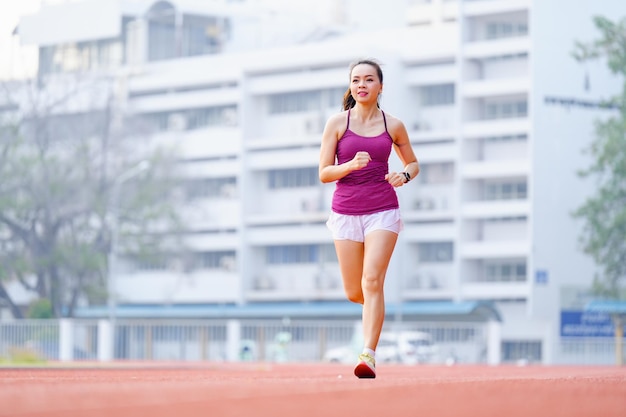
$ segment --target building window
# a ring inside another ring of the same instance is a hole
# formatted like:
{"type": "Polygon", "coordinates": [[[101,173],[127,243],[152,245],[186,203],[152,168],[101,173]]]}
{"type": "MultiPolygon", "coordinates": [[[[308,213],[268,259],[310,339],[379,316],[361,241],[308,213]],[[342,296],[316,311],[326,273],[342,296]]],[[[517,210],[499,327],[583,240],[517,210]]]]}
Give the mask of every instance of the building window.
{"type": "Polygon", "coordinates": [[[491,119],[516,118],[527,116],[527,100],[517,100],[515,101],[495,102],[487,103],[484,108],[484,119],[490,120],[491,119]]]}
{"type": "Polygon", "coordinates": [[[169,253],[163,253],[156,255],[147,256],[131,255],[126,257],[132,267],[133,270],[146,272],[169,271],[180,271],[189,272],[200,269],[207,270],[224,270],[231,271],[236,269],[236,251],[207,251],[187,254],[182,256],[169,253]]]}
{"type": "Polygon", "coordinates": [[[484,187],[484,198],[486,201],[501,200],[527,199],[527,186],[526,181],[518,181],[516,182],[507,182],[487,183],[484,187]]]}
{"type": "Polygon", "coordinates": [[[453,256],[453,242],[425,242],[418,244],[418,260],[422,263],[443,263],[452,262],[453,256]]]}
{"type": "Polygon", "coordinates": [[[526,36],[528,33],[528,26],[526,22],[489,22],[486,26],[486,39],[490,40],[504,38],[520,36],[526,36]]]}
{"type": "Polygon", "coordinates": [[[518,341],[502,341],[502,358],[504,362],[523,361],[533,363],[540,363],[542,360],[542,345],[541,341],[523,340],[518,341]]]}
{"type": "Polygon", "coordinates": [[[526,265],[525,261],[502,261],[498,262],[489,262],[484,265],[484,278],[482,282],[526,282],[526,265]]]}
{"type": "Polygon", "coordinates": [[[326,104],[325,108],[335,108],[340,107],[343,102],[343,96],[347,89],[341,88],[336,88],[332,89],[324,90],[323,94],[327,97],[325,100],[326,104]]]}
{"type": "Polygon", "coordinates": [[[44,135],[52,142],[67,142],[75,140],[83,140],[87,137],[98,137],[110,121],[109,116],[104,112],[95,111],[90,113],[58,114],[46,116],[44,119],[36,119],[26,118],[21,121],[20,126],[20,130],[23,135],[28,137],[39,134],[44,135]]]}
{"type": "Polygon", "coordinates": [[[216,269],[232,271],[236,268],[236,258],[235,251],[209,251],[207,252],[200,252],[195,255],[195,259],[194,266],[200,269],[216,269]]]}
{"type": "Polygon", "coordinates": [[[322,110],[340,107],[343,100],[343,96],[346,90],[342,88],[329,88],[312,91],[306,91],[286,93],[275,94],[267,96],[269,110],[269,114],[284,114],[315,111],[318,112],[322,110]]]}
{"type": "Polygon", "coordinates": [[[337,262],[336,253],[333,245],[324,244],[326,245],[284,245],[270,246],[265,249],[266,257],[266,263],[270,265],[291,264],[305,264],[316,263],[337,262]]]}
{"type": "Polygon", "coordinates": [[[504,142],[527,141],[527,135],[525,134],[522,134],[518,135],[507,135],[497,136],[487,137],[485,138],[485,142],[491,143],[504,142]]]}
{"type": "Polygon", "coordinates": [[[209,126],[232,126],[236,125],[236,106],[222,106],[220,107],[214,107],[189,110],[186,113],[187,125],[187,129],[191,130],[209,126]]]}
{"type": "Polygon", "coordinates": [[[321,101],[321,96],[320,91],[307,91],[303,92],[300,92],[277,94],[269,96],[269,114],[280,114],[302,112],[314,110],[319,110],[321,101]]]}
{"type": "Polygon", "coordinates": [[[182,37],[181,56],[192,56],[219,53],[222,49],[223,43],[229,37],[230,29],[230,25],[228,20],[222,18],[184,15],[182,27],[182,37]]]}
{"type": "Polygon", "coordinates": [[[86,42],[74,43],[42,47],[39,50],[39,71],[40,75],[55,73],[77,72],[113,68],[120,66],[123,62],[123,51],[122,42],[117,38],[86,42]]]}
{"type": "Polygon", "coordinates": [[[453,342],[464,342],[481,340],[485,336],[473,326],[464,327],[460,326],[442,326],[440,327],[436,327],[425,329],[432,337],[433,341],[446,343],[453,342]]]}
{"type": "Polygon", "coordinates": [[[170,269],[170,265],[171,261],[167,255],[163,254],[159,255],[147,257],[132,256],[128,258],[136,271],[165,271],[170,269]]]}
{"type": "Polygon", "coordinates": [[[267,264],[292,264],[315,263],[319,261],[319,245],[295,245],[293,246],[271,246],[266,249],[266,260],[267,264]]]}
{"type": "Polygon", "coordinates": [[[169,2],[161,1],[154,4],[150,9],[146,15],[148,22],[148,59],[151,61],[173,58],[177,56],[176,37],[176,10],[169,2]]]}
{"type": "Polygon", "coordinates": [[[237,124],[237,110],[236,106],[220,106],[195,109],[185,109],[174,111],[144,114],[140,117],[142,122],[146,124],[148,129],[156,132],[193,130],[206,127],[223,126],[233,126],[237,124]]]}
{"type": "Polygon", "coordinates": [[[231,30],[230,21],[226,18],[218,16],[204,16],[181,13],[167,1],[159,1],[152,6],[146,15],[148,23],[148,61],[154,61],[168,59],[184,56],[192,56],[219,53],[222,49],[225,41],[229,39],[231,30]]]}
{"type": "Polygon", "coordinates": [[[507,54],[492,56],[484,58],[483,62],[486,63],[498,62],[503,61],[526,60],[528,59],[528,54],[524,52],[524,53],[511,54],[507,54]]]}
{"type": "Polygon", "coordinates": [[[188,201],[205,198],[234,198],[236,195],[236,190],[237,182],[235,177],[226,177],[222,178],[204,178],[188,180],[185,185],[186,195],[188,201]]]}
{"type": "Polygon", "coordinates": [[[276,170],[270,170],[268,174],[269,188],[272,189],[295,188],[302,187],[311,187],[319,184],[319,175],[317,167],[311,167],[309,168],[299,168],[276,170]]]}
{"type": "Polygon", "coordinates": [[[427,107],[447,105],[451,105],[454,104],[455,92],[455,88],[454,84],[443,84],[439,85],[435,85],[420,87],[421,106],[427,107]]]}
{"type": "Polygon", "coordinates": [[[454,180],[454,164],[451,162],[447,163],[433,163],[420,165],[420,172],[417,178],[418,182],[422,184],[451,184],[454,180]]]}

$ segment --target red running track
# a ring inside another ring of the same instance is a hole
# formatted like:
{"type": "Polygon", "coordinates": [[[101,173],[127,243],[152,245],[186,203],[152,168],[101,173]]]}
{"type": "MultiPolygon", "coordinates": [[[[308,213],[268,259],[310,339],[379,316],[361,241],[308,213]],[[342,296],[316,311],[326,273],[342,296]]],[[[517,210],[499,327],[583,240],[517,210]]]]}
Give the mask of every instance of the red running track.
{"type": "Polygon", "coordinates": [[[323,364],[139,364],[54,366],[46,368],[0,368],[0,416],[92,417],[189,417],[193,416],[212,417],[246,416],[263,417],[295,416],[299,417],[366,416],[386,417],[421,416],[480,417],[497,416],[512,417],[575,416],[626,417],[626,367],[464,366],[417,366],[379,365],[377,379],[360,381],[354,377],[350,366],[323,364]]]}

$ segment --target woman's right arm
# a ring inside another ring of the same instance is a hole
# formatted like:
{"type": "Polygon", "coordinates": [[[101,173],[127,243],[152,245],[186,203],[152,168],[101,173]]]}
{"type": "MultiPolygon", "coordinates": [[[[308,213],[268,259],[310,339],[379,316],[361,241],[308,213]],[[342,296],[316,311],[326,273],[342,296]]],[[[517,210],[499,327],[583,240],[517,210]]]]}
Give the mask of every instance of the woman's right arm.
{"type": "Polygon", "coordinates": [[[340,113],[331,117],[327,122],[323,132],[320,152],[319,173],[320,182],[326,183],[336,181],[344,177],[353,171],[365,167],[371,160],[369,153],[362,151],[357,153],[353,159],[343,164],[336,164],[336,151],[338,142],[341,135],[343,135],[345,128],[345,113],[340,113]]]}

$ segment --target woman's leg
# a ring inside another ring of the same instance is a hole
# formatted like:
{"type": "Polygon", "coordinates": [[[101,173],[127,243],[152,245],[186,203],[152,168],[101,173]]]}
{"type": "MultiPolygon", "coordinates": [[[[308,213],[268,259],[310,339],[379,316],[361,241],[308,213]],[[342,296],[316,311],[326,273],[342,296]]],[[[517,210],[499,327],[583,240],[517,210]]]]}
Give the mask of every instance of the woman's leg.
{"type": "Polygon", "coordinates": [[[364,245],[362,279],[361,284],[363,299],[363,334],[365,347],[375,351],[378,343],[384,320],[385,314],[384,285],[386,272],[399,234],[385,230],[376,230],[366,234],[364,245]]]}
{"type": "Polygon", "coordinates": [[[363,299],[362,281],[363,273],[364,243],[348,240],[335,240],[335,247],[338,259],[341,274],[345,293],[349,300],[356,303],[363,304],[363,299]]]}

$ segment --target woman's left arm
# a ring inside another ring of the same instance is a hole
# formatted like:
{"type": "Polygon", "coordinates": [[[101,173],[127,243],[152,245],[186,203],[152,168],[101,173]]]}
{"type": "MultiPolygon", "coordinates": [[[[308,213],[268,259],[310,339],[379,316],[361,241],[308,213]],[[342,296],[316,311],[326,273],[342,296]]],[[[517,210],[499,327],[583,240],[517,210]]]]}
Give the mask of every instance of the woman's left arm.
{"type": "Polygon", "coordinates": [[[394,148],[404,167],[404,172],[408,174],[406,182],[415,178],[419,173],[420,169],[419,164],[414,152],[405,126],[403,122],[395,117],[391,117],[390,131],[394,144],[394,148]]]}

